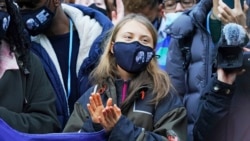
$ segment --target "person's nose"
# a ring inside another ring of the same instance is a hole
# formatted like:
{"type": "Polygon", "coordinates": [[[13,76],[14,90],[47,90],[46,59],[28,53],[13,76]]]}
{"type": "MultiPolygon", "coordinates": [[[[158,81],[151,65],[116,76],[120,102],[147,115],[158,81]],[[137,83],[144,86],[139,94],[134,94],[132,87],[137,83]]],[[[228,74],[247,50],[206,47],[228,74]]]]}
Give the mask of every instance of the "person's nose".
{"type": "Polygon", "coordinates": [[[180,2],[178,2],[176,6],[175,12],[180,12],[184,11],[184,9],[180,2]]]}

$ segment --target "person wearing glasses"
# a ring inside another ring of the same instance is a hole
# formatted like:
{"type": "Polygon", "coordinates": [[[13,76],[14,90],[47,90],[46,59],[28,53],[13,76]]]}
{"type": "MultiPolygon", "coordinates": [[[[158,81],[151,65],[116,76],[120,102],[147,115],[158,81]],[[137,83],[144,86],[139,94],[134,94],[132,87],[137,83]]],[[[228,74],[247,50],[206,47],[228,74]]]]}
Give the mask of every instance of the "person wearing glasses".
{"type": "Polygon", "coordinates": [[[196,2],[196,0],[163,0],[163,2],[166,13],[173,13],[180,12],[192,7],[196,2]]]}
{"type": "Polygon", "coordinates": [[[167,31],[171,31],[171,26],[174,20],[178,18],[184,11],[190,9],[196,4],[196,0],[163,0],[162,5],[163,6],[161,20],[160,25],[158,31],[158,42],[156,48],[156,53],[159,57],[158,58],[158,63],[159,67],[163,70],[166,70],[167,64],[167,58],[169,43],[171,38],[167,31]]]}

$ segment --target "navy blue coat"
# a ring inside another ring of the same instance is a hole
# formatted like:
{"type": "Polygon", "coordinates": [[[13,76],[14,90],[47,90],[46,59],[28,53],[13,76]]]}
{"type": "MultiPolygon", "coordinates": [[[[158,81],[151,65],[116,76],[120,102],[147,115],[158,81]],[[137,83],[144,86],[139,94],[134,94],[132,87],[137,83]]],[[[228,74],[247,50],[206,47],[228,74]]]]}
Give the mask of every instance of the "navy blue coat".
{"type": "Polygon", "coordinates": [[[197,116],[197,111],[199,103],[200,96],[202,91],[205,87],[207,85],[208,81],[212,74],[212,65],[213,47],[213,43],[211,37],[206,28],[206,19],[209,12],[212,7],[212,0],[203,0],[198,3],[191,11],[186,12],[177,19],[175,21],[169,30],[169,34],[171,34],[171,38],[167,60],[167,71],[172,81],[173,85],[183,100],[183,102],[187,110],[188,118],[188,140],[192,141],[193,139],[192,131],[195,120],[197,116]],[[185,69],[184,71],[183,64],[185,62],[181,52],[180,45],[180,39],[191,36],[191,61],[186,71],[185,69]]]}

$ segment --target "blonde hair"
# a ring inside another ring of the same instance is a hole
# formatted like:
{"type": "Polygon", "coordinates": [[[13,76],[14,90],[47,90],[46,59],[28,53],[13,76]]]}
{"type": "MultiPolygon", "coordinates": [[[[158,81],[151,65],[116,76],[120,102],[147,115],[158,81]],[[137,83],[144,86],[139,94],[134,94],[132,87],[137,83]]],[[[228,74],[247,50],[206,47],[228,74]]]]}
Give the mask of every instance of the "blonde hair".
{"type": "MultiPolygon", "coordinates": [[[[127,23],[131,21],[136,21],[144,25],[150,32],[152,34],[154,47],[156,46],[157,40],[157,33],[155,29],[149,20],[143,16],[139,14],[130,14],[125,17],[114,27],[112,31],[109,39],[106,45],[104,52],[101,57],[98,65],[93,71],[90,76],[90,78],[94,84],[98,84],[100,86],[104,85],[108,78],[109,79],[115,80],[118,76],[119,77],[117,73],[117,66],[114,55],[112,54],[110,50],[111,50],[112,42],[115,42],[116,37],[119,30],[127,23]]],[[[151,86],[153,90],[153,93],[156,94],[153,100],[152,101],[153,103],[158,102],[164,97],[167,95],[170,90],[171,86],[170,80],[167,74],[158,67],[157,63],[157,59],[154,57],[149,64],[146,69],[138,74],[131,80],[130,85],[128,90],[128,94],[129,96],[125,101],[135,93],[136,88],[138,88],[141,86],[148,85],[146,86],[151,86]]]]}

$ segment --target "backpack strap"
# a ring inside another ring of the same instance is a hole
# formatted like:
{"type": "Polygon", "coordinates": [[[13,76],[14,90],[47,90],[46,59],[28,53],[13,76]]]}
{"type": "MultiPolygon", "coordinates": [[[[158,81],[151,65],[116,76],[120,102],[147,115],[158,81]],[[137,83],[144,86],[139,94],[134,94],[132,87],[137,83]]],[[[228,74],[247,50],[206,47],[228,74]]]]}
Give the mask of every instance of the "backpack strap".
{"type": "Polygon", "coordinates": [[[193,33],[189,34],[189,36],[183,36],[183,37],[179,39],[179,46],[182,54],[183,60],[184,58],[183,66],[183,70],[187,70],[189,65],[191,61],[191,50],[193,34],[191,34],[193,33]]]}
{"type": "Polygon", "coordinates": [[[191,47],[193,39],[194,33],[194,29],[195,29],[193,24],[191,20],[189,15],[191,11],[191,9],[190,9],[183,12],[182,17],[177,19],[180,23],[184,21],[187,22],[191,22],[189,23],[193,25],[187,28],[183,28],[181,24],[181,27],[179,24],[176,26],[172,28],[175,29],[174,34],[172,31],[170,32],[171,36],[177,39],[179,44],[179,47],[181,51],[182,56],[184,61],[183,64],[183,70],[185,70],[185,72],[188,68],[192,58],[191,53],[191,47]],[[183,30],[184,29],[184,32],[183,30]]]}

